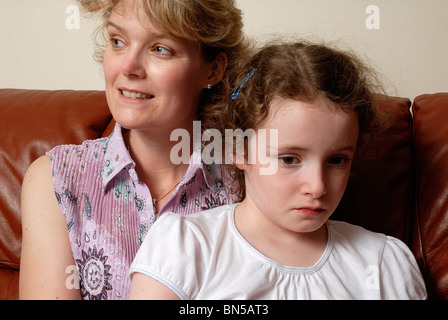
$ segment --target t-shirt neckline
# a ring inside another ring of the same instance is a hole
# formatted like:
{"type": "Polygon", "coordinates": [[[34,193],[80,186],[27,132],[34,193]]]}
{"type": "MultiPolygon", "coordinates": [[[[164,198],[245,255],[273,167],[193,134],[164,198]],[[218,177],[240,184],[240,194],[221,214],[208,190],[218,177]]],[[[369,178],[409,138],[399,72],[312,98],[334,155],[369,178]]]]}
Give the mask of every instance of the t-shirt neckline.
{"type": "Polygon", "coordinates": [[[299,273],[306,274],[313,273],[319,270],[325,263],[330,255],[331,250],[332,246],[332,232],[331,225],[327,220],[326,224],[328,236],[327,243],[326,247],[323,253],[317,262],[313,266],[307,267],[296,267],[283,265],[276,261],[272,259],[267,257],[256,249],[241,235],[236,226],[235,221],[235,208],[241,203],[236,203],[230,206],[230,210],[228,216],[228,220],[229,226],[236,238],[249,252],[256,256],[262,261],[282,271],[292,273],[299,273]]]}

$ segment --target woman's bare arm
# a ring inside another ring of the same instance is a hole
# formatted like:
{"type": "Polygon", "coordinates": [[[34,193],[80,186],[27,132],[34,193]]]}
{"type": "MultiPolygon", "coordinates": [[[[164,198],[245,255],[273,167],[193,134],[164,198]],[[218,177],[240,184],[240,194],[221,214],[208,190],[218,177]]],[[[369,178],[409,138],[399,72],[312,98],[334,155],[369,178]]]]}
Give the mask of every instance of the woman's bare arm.
{"type": "Polygon", "coordinates": [[[22,246],[19,291],[20,299],[80,299],[79,283],[73,283],[73,278],[78,279],[77,274],[73,277],[74,263],[69,241],[66,220],[60,209],[55,196],[52,178],[51,162],[48,156],[42,156],[31,165],[25,175],[22,188],[21,208],[22,222],[22,246]]]}

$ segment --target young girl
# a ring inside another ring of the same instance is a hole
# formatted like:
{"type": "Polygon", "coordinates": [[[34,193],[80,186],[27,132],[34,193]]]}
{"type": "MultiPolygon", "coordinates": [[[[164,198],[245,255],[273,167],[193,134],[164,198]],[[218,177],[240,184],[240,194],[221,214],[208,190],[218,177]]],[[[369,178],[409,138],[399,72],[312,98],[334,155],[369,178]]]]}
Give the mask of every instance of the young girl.
{"type": "Polygon", "coordinates": [[[381,126],[382,118],[372,102],[373,97],[365,69],[357,59],[346,53],[315,44],[292,43],[266,46],[250,62],[237,81],[236,90],[210,113],[209,122],[219,129],[258,129],[255,137],[260,138],[261,129],[278,134],[278,142],[266,138],[270,164],[261,163],[260,158],[252,163],[236,161],[234,177],[241,182],[244,199],[240,204],[228,205],[186,217],[169,213],[162,217],[151,230],[131,266],[132,282],[130,298],[191,299],[426,299],[425,286],[415,259],[404,243],[397,239],[342,222],[328,220],[338,205],[346,187],[354,154],[381,126]],[[260,172],[274,161],[276,170],[267,175],[260,172]]]}
{"type": "Polygon", "coordinates": [[[174,164],[170,156],[174,143],[170,138],[173,130],[180,128],[192,133],[194,121],[201,115],[203,109],[226,91],[221,82],[227,71],[231,71],[237,58],[244,57],[247,46],[243,31],[242,15],[233,0],[108,0],[96,1],[78,0],[88,11],[101,12],[103,20],[102,30],[107,40],[106,45],[100,47],[99,60],[103,62],[107,102],[116,124],[113,134],[108,137],[73,145],[58,146],[34,162],[28,170],[23,184],[22,199],[23,242],[21,260],[20,297],[24,299],[127,299],[130,286],[129,267],[139,247],[158,215],[166,211],[173,211],[185,215],[221,204],[233,203],[233,196],[227,192],[227,182],[218,165],[206,165],[200,161],[201,155],[197,151],[191,154],[190,162],[174,164]]]}

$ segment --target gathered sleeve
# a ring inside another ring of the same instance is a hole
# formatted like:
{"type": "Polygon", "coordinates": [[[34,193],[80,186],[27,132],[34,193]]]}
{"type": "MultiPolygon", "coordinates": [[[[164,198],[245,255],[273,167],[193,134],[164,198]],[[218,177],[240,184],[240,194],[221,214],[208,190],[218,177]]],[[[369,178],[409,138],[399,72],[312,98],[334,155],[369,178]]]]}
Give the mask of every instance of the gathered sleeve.
{"type": "Polygon", "coordinates": [[[204,240],[204,235],[180,214],[172,213],[165,213],[150,229],[137,254],[133,262],[129,271],[131,277],[136,272],[144,274],[153,278],[161,282],[175,292],[181,299],[188,300],[192,299],[196,296],[200,286],[202,272],[204,268],[202,263],[204,255],[204,250],[207,250],[207,244],[204,240]]]}
{"type": "Polygon", "coordinates": [[[379,272],[381,274],[380,278],[382,291],[381,293],[382,299],[417,300],[427,299],[427,294],[424,281],[414,256],[408,247],[403,242],[398,239],[388,236],[383,253],[379,272]]]}

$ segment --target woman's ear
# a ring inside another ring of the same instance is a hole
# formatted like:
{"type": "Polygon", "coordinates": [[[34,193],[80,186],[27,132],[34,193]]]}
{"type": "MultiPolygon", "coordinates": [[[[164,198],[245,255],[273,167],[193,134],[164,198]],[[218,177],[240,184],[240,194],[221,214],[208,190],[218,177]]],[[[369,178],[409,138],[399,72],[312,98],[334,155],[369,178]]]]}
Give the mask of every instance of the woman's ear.
{"type": "Polygon", "coordinates": [[[246,169],[246,165],[244,157],[240,156],[239,156],[235,153],[233,153],[233,164],[239,169],[243,171],[246,169]]]}
{"type": "Polygon", "coordinates": [[[243,162],[242,164],[240,163],[235,163],[235,166],[242,171],[244,171],[246,167],[246,166],[243,162]]]}
{"type": "Polygon", "coordinates": [[[225,74],[227,68],[228,62],[228,57],[226,53],[224,52],[220,52],[217,56],[211,63],[211,67],[209,75],[207,79],[207,81],[204,87],[206,87],[210,85],[213,86],[220,82],[223,78],[225,74]]]}
{"type": "Polygon", "coordinates": [[[237,148],[232,144],[234,143],[233,139],[230,141],[226,140],[224,150],[223,148],[225,163],[228,165],[233,165],[235,166],[239,169],[243,171],[245,170],[246,166],[244,155],[239,154],[237,148]]]}

